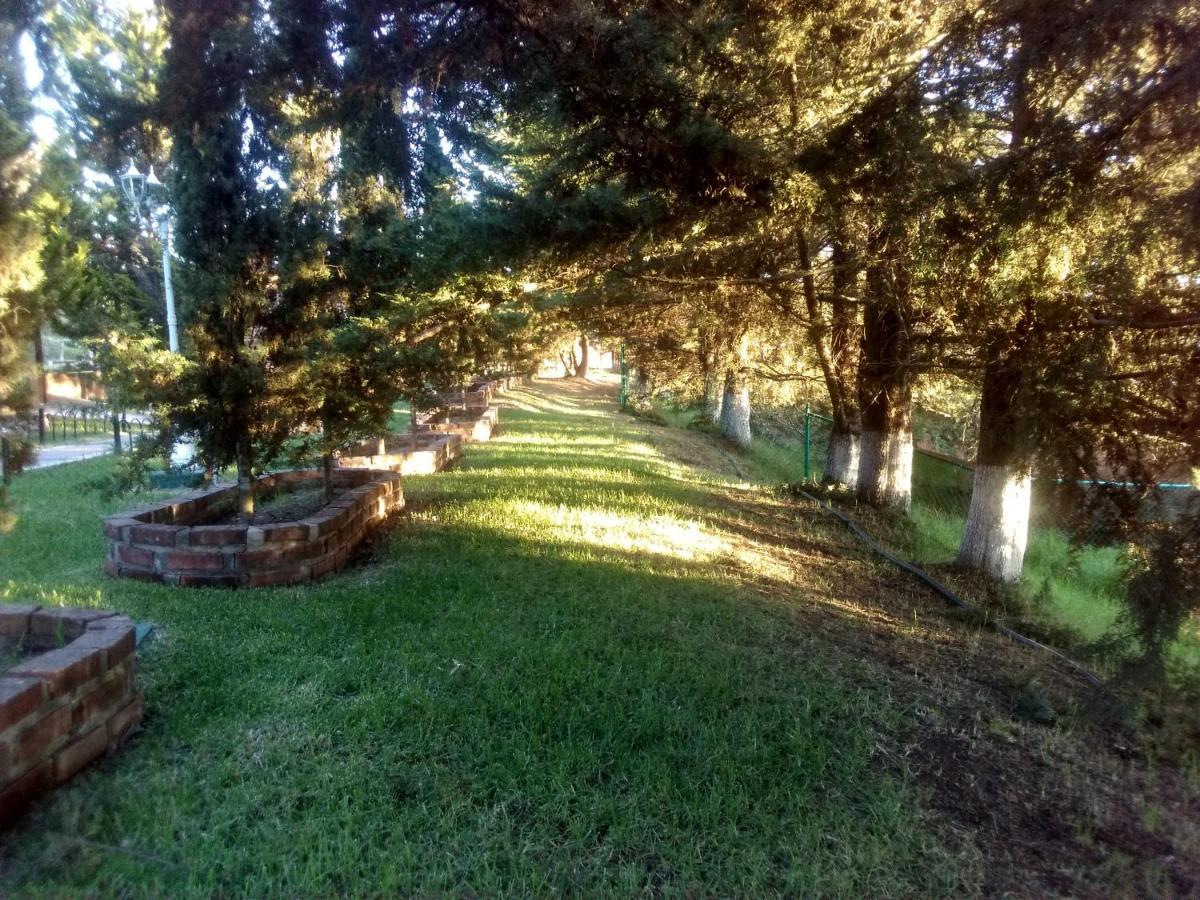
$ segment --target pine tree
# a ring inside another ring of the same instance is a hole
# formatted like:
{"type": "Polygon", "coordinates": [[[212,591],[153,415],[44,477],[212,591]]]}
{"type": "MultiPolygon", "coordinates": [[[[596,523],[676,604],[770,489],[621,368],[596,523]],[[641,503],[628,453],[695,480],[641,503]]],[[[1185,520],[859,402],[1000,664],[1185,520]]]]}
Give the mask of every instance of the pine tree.
{"type": "Polygon", "coordinates": [[[192,304],[191,344],[194,363],[188,387],[193,404],[178,417],[181,426],[198,433],[201,456],[213,465],[237,465],[240,516],[248,520],[254,513],[254,474],[275,457],[295,426],[296,367],[278,366],[276,357],[286,345],[290,315],[280,283],[279,263],[287,161],[274,130],[280,99],[256,69],[264,50],[256,22],[266,11],[247,0],[198,7],[184,2],[167,3],[170,43],[161,88],[162,114],[171,127],[172,153],[169,183],[176,215],[179,253],[191,265],[185,285],[192,304]]]}

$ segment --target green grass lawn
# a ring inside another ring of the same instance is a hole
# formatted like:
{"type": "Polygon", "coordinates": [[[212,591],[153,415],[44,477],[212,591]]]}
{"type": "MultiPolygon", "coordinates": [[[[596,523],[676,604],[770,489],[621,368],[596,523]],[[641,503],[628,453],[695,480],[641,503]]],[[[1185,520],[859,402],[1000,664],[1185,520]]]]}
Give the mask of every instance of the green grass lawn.
{"type": "Polygon", "coordinates": [[[830,664],[828,653],[720,565],[723,541],[699,516],[720,507],[723,478],[666,458],[647,440],[648,424],[615,414],[612,399],[543,388],[518,393],[502,414],[503,437],[470,449],[456,471],[406,481],[411,511],[373,547],[370,560],[316,585],[255,591],[187,590],[106,579],[99,517],[118,509],[86,487],[112,463],[104,459],[25,475],[15,483],[18,527],[0,541],[0,601],[111,607],[159,627],[140,652],[147,711],[143,729],[123,750],[50,796],[0,842],[0,893],[197,895],[462,894],[931,895],[976,887],[979,860],[941,847],[906,776],[874,751],[904,724],[901,710],[869,675],[830,664]]]}

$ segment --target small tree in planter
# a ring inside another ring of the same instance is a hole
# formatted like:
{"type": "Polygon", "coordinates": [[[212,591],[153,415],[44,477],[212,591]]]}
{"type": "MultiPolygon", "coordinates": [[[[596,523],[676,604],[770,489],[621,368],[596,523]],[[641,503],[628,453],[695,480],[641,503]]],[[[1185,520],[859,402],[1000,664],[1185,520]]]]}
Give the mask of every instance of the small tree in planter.
{"type": "Polygon", "coordinates": [[[277,455],[302,418],[308,393],[299,359],[288,348],[295,335],[296,309],[289,305],[294,296],[281,288],[280,260],[296,250],[287,246],[283,225],[289,157],[278,138],[280,101],[272,90],[279,86],[255,73],[256,59],[263,48],[252,17],[236,4],[199,7],[183,0],[167,2],[171,41],[161,85],[161,112],[172,128],[172,169],[169,179],[177,220],[179,253],[188,264],[185,288],[190,304],[190,367],[183,382],[189,401],[173,408],[173,427],[198,434],[200,453],[218,466],[237,465],[240,518],[248,520],[254,515],[254,475],[277,455]]]}

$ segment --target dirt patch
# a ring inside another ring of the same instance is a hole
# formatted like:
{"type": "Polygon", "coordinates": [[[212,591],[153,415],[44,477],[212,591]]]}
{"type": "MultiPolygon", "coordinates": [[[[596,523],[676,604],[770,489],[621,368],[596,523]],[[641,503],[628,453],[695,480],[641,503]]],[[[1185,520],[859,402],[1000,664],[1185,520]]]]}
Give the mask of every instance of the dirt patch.
{"type": "MultiPolygon", "coordinates": [[[[319,484],[312,486],[303,486],[295,489],[275,491],[256,495],[255,502],[255,513],[250,524],[255,525],[266,525],[300,520],[317,513],[331,501],[326,498],[323,486],[319,484]]],[[[221,525],[241,523],[235,508],[230,508],[211,520],[210,524],[221,525]]],[[[335,490],[332,499],[337,499],[344,491],[335,490]]]]}
{"type": "Polygon", "coordinates": [[[1193,896],[1200,892],[1200,787],[1186,773],[1154,761],[1136,736],[1116,726],[1097,724],[1082,714],[1090,690],[1077,674],[1047,656],[1015,645],[944,607],[942,601],[895,569],[875,562],[813,508],[734,492],[727,498],[744,534],[750,528],[754,547],[787,561],[794,574],[789,592],[780,592],[778,577],[762,584],[760,564],[746,574],[758,580],[776,608],[841,651],[847,662],[866,665],[908,711],[911,724],[897,748],[881,751],[881,762],[914,778],[938,827],[973,844],[982,863],[982,893],[993,896],[1109,896],[1114,895],[1193,896]],[[1049,727],[1029,721],[1021,711],[1031,689],[1057,714],[1059,724],[1049,727]]]}

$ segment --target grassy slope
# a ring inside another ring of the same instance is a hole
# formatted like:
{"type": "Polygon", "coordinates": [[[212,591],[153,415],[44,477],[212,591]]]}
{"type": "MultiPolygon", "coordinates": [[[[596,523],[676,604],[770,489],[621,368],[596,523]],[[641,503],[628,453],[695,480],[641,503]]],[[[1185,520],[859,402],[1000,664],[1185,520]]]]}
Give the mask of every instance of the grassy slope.
{"type": "Polygon", "coordinates": [[[978,859],[970,849],[952,857],[929,836],[911,785],[876,750],[907,724],[882,683],[865,670],[832,662],[830,646],[799,633],[729,561],[739,525],[715,526],[727,512],[729,478],[672,460],[655,445],[654,427],[613,415],[611,400],[562,387],[519,393],[499,441],[470,449],[460,470],[407,482],[412,514],[375,545],[372,561],[315,586],[250,593],[174,589],[104,579],[98,516],[114,510],[83,488],[108,462],[85,463],[21,478],[16,489],[21,523],[0,545],[1,600],[110,607],[159,624],[161,634],[143,650],[143,679],[149,711],[143,732],[121,752],[41,803],[0,849],[0,882],[14,891],[176,893],[482,892],[709,893],[929,894],[978,885],[978,859]]]}
{"type": "MultiPolygon", "coordinates": [[[[1110,636],[1119,623],[1125,587],[1120,548],[1115,546],[1073,545],[1065,532],[1044,522],[1031,527],[1020,594],[1026,605],[1026,617],[1070,632],[1086,643],[1110,636]]],[[[914,459],[914,498],[910,517],[887,534],[897,551],[921,565],[946,565],[955,559],[962,536],[970,493],[970,473],[946,462],[918,453],[914,459]]],[[[803,441],[758,438],[749,455],[767,481],[804,482],[803,441]]],[[[1200,671],[1200,621],[1185,632],[1175,649],[1179,661],[1200,671]]],[[[812,445],[813,470],[818,479],[824,458],[825,424],[816,422],[812,445]]],[[[686,427],[694,415],[693,410],[662,409],[663,416],[675,427],[686,427]]]]}

